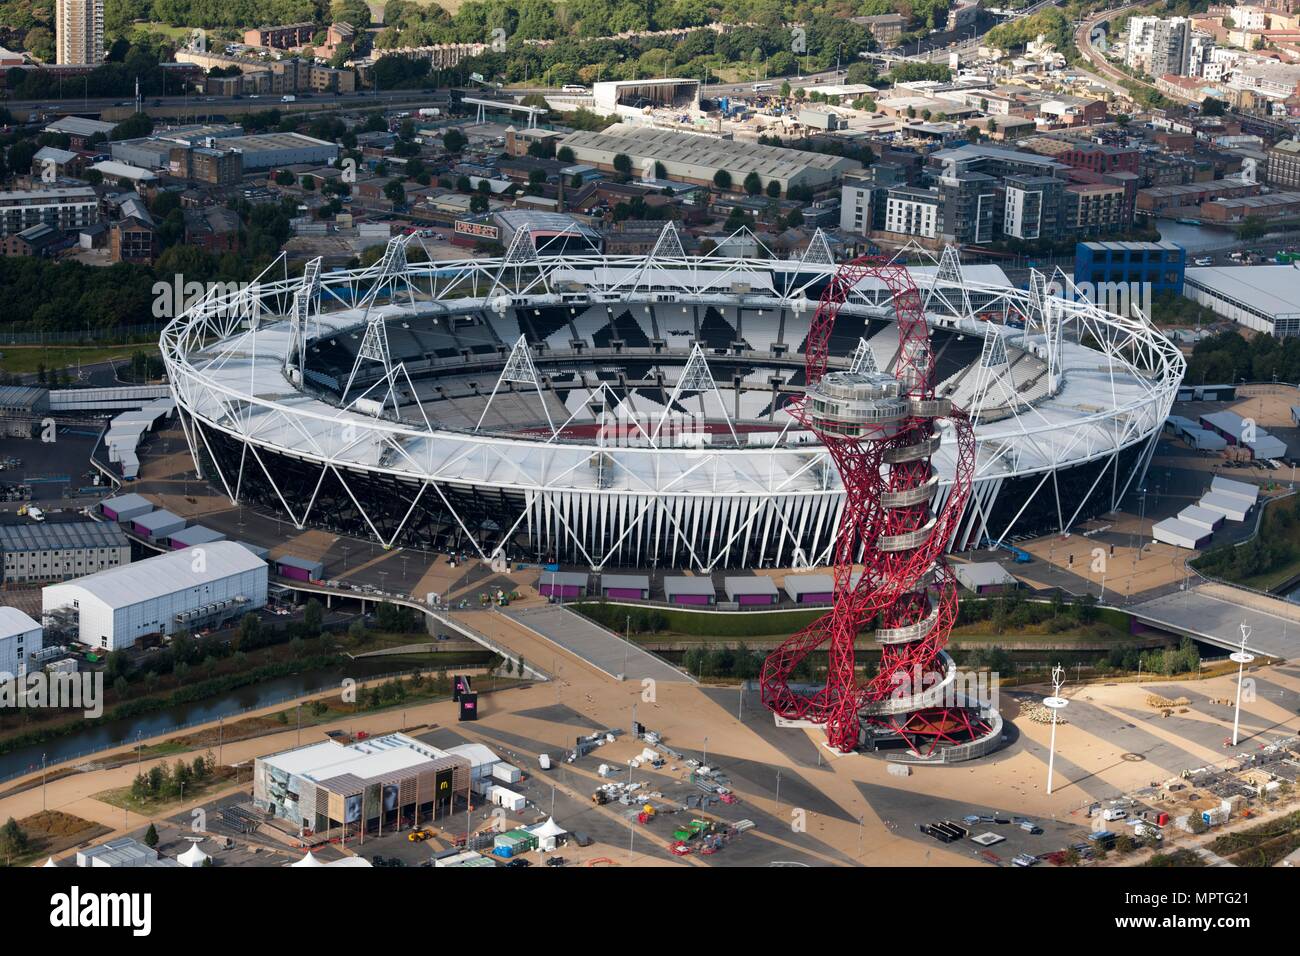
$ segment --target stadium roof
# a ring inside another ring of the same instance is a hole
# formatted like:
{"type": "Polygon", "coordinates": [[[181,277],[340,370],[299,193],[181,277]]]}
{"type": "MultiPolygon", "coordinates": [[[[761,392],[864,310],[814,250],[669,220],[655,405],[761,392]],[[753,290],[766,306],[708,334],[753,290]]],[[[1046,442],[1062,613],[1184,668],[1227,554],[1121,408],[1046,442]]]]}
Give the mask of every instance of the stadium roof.
{"type": "Polygon", "coordinates": [[[8,552],[31,551],[54,551],[81,548],[127,547],[130,542],[117,524],[90,521],[83,522],[0,525],[0,551],[8,552]]]}
{"type": "Polygon", "coordinates": [[[54,587],[76,587],[113,609],[128,607],[185,589],[221,580],[233,575],[266,567],[265,562],[243,547],[228,540],[205,544],[202,570],[195,570],[193,557],[186,551],[177,551],[88,575],[54,587]]]}

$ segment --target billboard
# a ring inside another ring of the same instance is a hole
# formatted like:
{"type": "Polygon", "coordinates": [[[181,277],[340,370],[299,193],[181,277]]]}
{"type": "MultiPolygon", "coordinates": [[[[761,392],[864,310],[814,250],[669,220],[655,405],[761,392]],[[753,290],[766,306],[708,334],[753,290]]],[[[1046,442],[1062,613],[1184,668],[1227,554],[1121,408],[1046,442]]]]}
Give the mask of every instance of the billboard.
{"type": "Polygon", "coordinates": [[[398,809],[398,796],[399,788],[397,784],[385,784],[383,787],[383,808],[385,812],[390,812],[398,809]]]}
{"type": "Polygon", "coordinates": [[[477,693],[471,692],[461,693],[460,700],[460,706],[459,721],[472,721],[477,719],[477,693]]]}
{"type": "Polygon", "coordinates": [[[456,220],[454,224],[454,232],[458,235],[471,238],[496,241],[501,237],[499,227],[487,223],[463,220],[456,220]]]}
{"type": "Polygon", "coordinates": [[[436,771],[435,780],[435,802],[439,804],[451,803],[453,794],[453,780],[454,772],[452,768],[436,771]]]}
{"type": "Polygon", "coordinates": [[[344,808],[344,824],[350,824],[359,822],[361,818],[362,806],[362,797],[361,793],[345,797],[344,808]]]}

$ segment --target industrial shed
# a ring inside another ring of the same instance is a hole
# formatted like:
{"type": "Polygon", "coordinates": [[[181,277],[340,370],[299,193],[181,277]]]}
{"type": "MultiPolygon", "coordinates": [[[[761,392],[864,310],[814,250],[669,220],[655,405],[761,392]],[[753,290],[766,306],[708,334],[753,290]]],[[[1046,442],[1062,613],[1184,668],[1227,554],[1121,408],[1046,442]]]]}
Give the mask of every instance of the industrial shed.
{"type": "Polygon", "coordinates": [[[831,603],[834,595],[834,577],[827,574],[811,574],[809,575],[787,575],[784,580],[784,588],[790,599],[796,603],[831,603]]]}
{"type": "Polygon", "coordinates": [[[140,637],[150,634],[166,634],[216,624],[265,605],[267,594],[267,567],[264,562],[233,542],[213,542],[204,548],[204,561],[198,562],[187,552],[172,552],[42,589],[42,608],[45,613],[67,608],[75,609],[81,643],[113,651],[134,645],[140,637]]]}
{"type": "Polygon", "coordinates": [[[664,590],[666,599],[671,603],[693,605],[712,605],[716,599],[716,592],[712,581],[709,577],[668,576],[664,577],[664,590]]]}
{"type": "Polygon", "coordinates": [[[616,599],[632,599],[641,600],[648,599],[650,588],[650,580],[648,575],[624,574],[601,574],[600,586],[602,594],[605,598],[616,599]]]}
{"type": "Polygon", "coordinates": [[[1156,523],[1152,526],[1152,534],[1155,541],[1161,542],[1184,548],[1195,550],[1202,548],[1211,539],[1211,532],[1205,528],[1182,521],[1176,518],[1169,518],[1156,523]]]}
{"type": "Polygon", "coordinates": [[[1243,499],[1251,506],[1257,503],[1259,494],[1259,487],[1254,484],[1217,476],[1212,479],[1211,490],[1216,493],[1232,495],[1243,499]]]}
{"type": "Polygon", "coordinates": [[[155,510],[155,506],[141,495],[132,493],[106,499],[100,502],[99,508],[102,515],[112,521],[125,522],[155,510]]]}
{"type": "Polygon", "coordinates": [[[172,534],[170,538],[170,544],[173,550],[192,547],[217,541],[225,540],[225,534],[210,528],[200,525],[195,525],[172,534]]]}
{"type": "Polygon", "coordinates": [[[773,605],[779,602],[779,593],[772,579],[762,575],[754,576],[729,576],[724,579],[724,590],[729,601],[742,605],[773,605]]]}
{"type": "Polygon", "coordinates": [[[1200,498],[1199,505],[1203,508],[1222,513],[1228,519],[1234,521],[1244,521],[1251,507],[1246,500],[1238,496],[1212,491],[1200,498]]]}
{"type": "Polygon", "coordinates": [[[1189,505],[1177,514],[1177,519],[1185,523],[1196,526],[1212,532],[1216,530],[1221,526],[1225,519],[1224,513],[1203,507],[1199,505],[1189,505]]]}
{"type": "Polygon", "coordinates": [[[1002,566],[995,562],[970,562],[953,565],[954,574],[961,585],[976,594],[994,594],[1018,587],[1020,582],[1002,566]]]}
{"type": "Polygon", "coordinates": [[[133,518],[131,522],[132,530],[137,534],[153,542],[159,542],[170,538],[171,534],[183,530],[186,525],[186,520],[164,509],[160,509],[133,518]]]}
{"type": "Polygon", "coordinates": [[[322,579],[324,574],[324,566],[322,562],[290,555],[283,555],[274,559],[276,573],[284,577],[296,580],[309,581],[322,579]]]}
{"type": "Polygon", "coordinates": [[[552,596],[567,599],[582,597],[587,594],[589,576],[586,572],[560,572],[543,572],[539,580],[538,591],[540,595],[548,597],[552,596]]]}
{"type": "Polygon", "coordinates": [[[1246,419],[1234,412],[1227,411],[1204,414],[1200,419],[1201,425],[1223,437],[1228,444],[1237,445],[1247,448],[1255,459],[1271,459],[1285,457],[1288,453],[1286,444],[1257,425],[1253,427],[1253,438],[1248,439],[1248,428],[1246,419]]]}

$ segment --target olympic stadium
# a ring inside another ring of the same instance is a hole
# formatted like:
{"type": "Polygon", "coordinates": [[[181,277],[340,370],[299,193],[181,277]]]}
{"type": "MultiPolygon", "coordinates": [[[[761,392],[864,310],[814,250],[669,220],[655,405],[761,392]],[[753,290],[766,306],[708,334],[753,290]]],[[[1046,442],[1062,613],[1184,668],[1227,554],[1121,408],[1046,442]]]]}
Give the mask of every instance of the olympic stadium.
{"type": "MultiPolygon", "coordinates": [[[[648,256],[611,256],[584,249],[572,235],[542,247],[523,229],[502,257],[432,262],[416,237],[394,238],[370,268],[325,272],[315,259],[296,277],[280,261],[246,289],[207,296],[168,325],[160,342],[186,439],[201,476],[230,498],[279,515],[299,528],[319,527],[399,546],[610,569],[616,567],[717,569],[827,565],[831,557],[844,496],[837,473],[820,441],[785,410],[802,396],[808,329],[836,266],[820,233],[799,258],[688,256],[670,223],[648,256]]],[[[1144,472],[1186,366],[1177,348],[1147,322],[1106,311],[1073,295],[1067,279],[1031,273],[1028,289],[1014,287],[997,266],[963,265],[951,248],[936,259],[911,249],[906,258],[930,327],[936,393],[969,413],[976,441],[974,483],[950,548],[1060,530],[1115,507],[1144,472]]],[[[900,347],[889,288],[869,277],[852,289],[835,322],[826,365],[830,370],[893,371],[900,347]]],[[[956,465],[955,437],[941,428],[933,453],[940,509],[956,465]]]]}

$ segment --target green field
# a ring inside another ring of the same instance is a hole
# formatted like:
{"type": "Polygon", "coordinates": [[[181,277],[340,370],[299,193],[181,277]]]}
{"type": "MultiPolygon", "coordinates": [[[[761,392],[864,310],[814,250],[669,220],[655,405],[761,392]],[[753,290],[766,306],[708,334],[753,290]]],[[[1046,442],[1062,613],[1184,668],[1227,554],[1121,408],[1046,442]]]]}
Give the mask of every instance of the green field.
{"type": "Polygon", "coordinates": [[[47,370],[77,367],[116,359],[128,360],[137,351],[150,349],[148,345],[137,344],[112,346],[0,346],[0,371],[12,374],[23,374],[36,373],[43,364],[47,370]]]}

